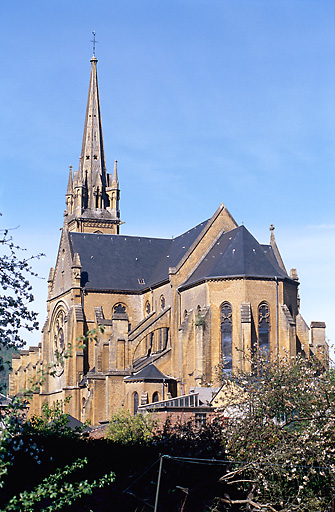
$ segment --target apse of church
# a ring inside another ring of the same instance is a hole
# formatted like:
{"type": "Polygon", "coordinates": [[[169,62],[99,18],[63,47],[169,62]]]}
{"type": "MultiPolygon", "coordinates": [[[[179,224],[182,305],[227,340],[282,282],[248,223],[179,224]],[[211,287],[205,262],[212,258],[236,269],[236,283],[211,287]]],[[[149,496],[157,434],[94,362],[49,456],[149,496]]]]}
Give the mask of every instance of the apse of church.
{"type": "Polygon", "coordinates": [[[174,239],[128,236],[120,233],[120,190],[116,160],[113,173],[109,174],[106,169],[97,73],[97,58],[93,55],[81,153],[77,171],[70,167],[65,200],[64,222],[55,267],[51,268],[48,281],[47,315],[40,345],[23,351],[13,359],[13,370],[10,376],[10,395],[18,393],[49,364],[57,362],[56,353],[63,354],[71,345],[72,355],[57,366],[54,377],[49,375],[34,394],[30,406],[30,414],[39,413],[43,401],[50,403],[71,396],[67,411],[80,421],[89,420],[94,425],[107,420],[122,407],[134,413],[140,405],[159,402],[182,395],[215,381],[217,365],[224,360],[227,373],[239,368],[250,371],[250,359],[245,355],[263,353],[272,359],[301,352],[308,358],[313,351],[323,362],[328,357],[324,322],[313,322],[309,328],[299,312],[298,275],[294,268],[288,274],[275,241],[274,226],[270,227],[270,244],[260,244],[243,225],[239,226],[222,203],[212,217],[174,239]],[[91,330],[96,330],[85,348],[77,340],[91,330]]]}

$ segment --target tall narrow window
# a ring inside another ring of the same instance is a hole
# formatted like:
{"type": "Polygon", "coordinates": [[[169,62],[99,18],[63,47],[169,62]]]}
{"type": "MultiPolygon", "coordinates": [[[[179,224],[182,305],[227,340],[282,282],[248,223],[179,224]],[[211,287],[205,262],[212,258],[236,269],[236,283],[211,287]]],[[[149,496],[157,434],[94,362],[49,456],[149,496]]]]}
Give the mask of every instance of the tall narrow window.
{"type": "Polygon", "coordinates": [[[159,329],[158,333],[159,341],[158,346],[158,350],[161,351],[163,350],[163,330],[161,329],[159,329]]]}
{"type": "Polygon", "coordinates": [[[134,415],[136,415],[138,410],[139,402],[139,396],[137,392],[134,392],[133,398],[134,406],[134,415]]]}
{"type": "Polygon", "coordinates": [[[232,308],[230,303],[225,302],[220,306],[221,326],[221,355],[224,362],[224,370],[232,370],[232,308]]]}
{"type": "Polygon", "coordinates": [[[258,308],[258,346],[260,355],[267,357],[269,354],[270,328],[270,312],[268,304],[262,301],[258,308]]]}

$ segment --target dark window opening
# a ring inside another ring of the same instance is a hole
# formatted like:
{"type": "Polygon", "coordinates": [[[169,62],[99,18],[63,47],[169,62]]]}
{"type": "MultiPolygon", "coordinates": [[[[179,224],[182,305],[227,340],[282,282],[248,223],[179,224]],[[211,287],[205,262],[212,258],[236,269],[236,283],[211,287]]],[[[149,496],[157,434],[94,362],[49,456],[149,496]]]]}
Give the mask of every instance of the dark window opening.
{"type": "Polygon", "coordinates": [[[228,371],[232,370],[232,308],[229,302],[225,302],[220,306],[221,326],[221,354],[222,360],[224,364],[224,371],[228,371]]]}
{"type": "Polygon", "coordinates": [[[136,415],[138,410],[139,404],[139,396],[137,392],[134,392],[133,399],[134,411],[134,415],[136,415]]]}
{"type": "Polygon", "coordinates": [[[260,356],[266,358],[269,356],[270,326],[270,313],[268,304],[264,303],[260,303],[258,310],[258,347],[260,356]]]}
{"type": "Polygon", "coordinates": [[[114,306],[114,313],[126,313],[126,307],[123,305],[119,303],[114,306]]]}
{"type": "Polygon", "coordinates": [[[195,413],[195,426],[199,428],[206,425],[206,413],[195,413]]]}

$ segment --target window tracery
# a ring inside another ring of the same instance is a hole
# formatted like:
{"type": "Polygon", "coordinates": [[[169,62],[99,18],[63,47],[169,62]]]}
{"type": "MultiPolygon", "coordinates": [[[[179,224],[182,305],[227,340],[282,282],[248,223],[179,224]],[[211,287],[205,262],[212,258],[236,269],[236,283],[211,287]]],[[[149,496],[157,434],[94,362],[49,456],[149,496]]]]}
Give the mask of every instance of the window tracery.
{"type": "Polygon", "coordinates": [[[115,305],[113,309],[113,313],[119,314],[122,313],[120,314],[125,314],[126,312],[126,308],[123,304],[119,303],[115,305]]]}
{"type": "Polygon", "coordinates": [[[63,373],[64,369],[63,362],[61,359],[65,349],[65,323],[66,315],[65,310],[61,308],[57,313],[54,319],[53,326],[53,331],[54,353],[56,365],[56,375],[59,376],[63,373]]]}

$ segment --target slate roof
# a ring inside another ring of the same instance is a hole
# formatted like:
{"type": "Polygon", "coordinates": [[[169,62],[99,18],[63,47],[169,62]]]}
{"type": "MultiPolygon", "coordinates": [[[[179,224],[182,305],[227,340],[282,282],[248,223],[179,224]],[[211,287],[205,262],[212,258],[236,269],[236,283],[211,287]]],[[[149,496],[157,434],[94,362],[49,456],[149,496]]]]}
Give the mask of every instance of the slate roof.
{"type": "MultiPolygon", "coordinates": [[[[175,267],[180,261],[206,225],[206,221],[174,239],[165,239],[119,235],[83,233],[69,232],[72,254],[79,253],[82,268],[81,285],[87,289],[137,292],[159,284],[167,280],[169,267],[175,267]]],[[[269,278],[289,278],[287,274],[278,264],[271,245],[261,245],[244,226],[239,226],[223,234],[195,270],[183,286],[189,286],[206,279],[239,276],[269,278]]]]}
{"type": "Polygon", "coordinates": [[[151,363],[138,372],[130,376],[124,378],[124,381],[129,382],[136,381],[157,382],[161,382],[171,380],[175,380],[170,377],[168,377],[161,372],[155,365],[151,363]]]}
{"type": "Polygon", "coordinates": [[[250,277],[273,278],[275,277],[288,278],[286,272],[279,267],[271,245],[261,245],[257,241],[246,228],[242,225],[221,235],[221,236],[184,285],[189,285],[205,279],[225,277],[239,277],[237,276],[250,277]]]}
{"type": "Polygon", "coordinates": [[[192,244],[206,225],[207,221],[202,223],[176,238],[172,239],[165,239],[117,235],[80,233],[70,232],[69,237],[72,253],[79,253],[82,269],[82,284],[86,289],[105,290],[139,291],[160,283],[168,279],[168,269],[177,265],[192,244]]]}

